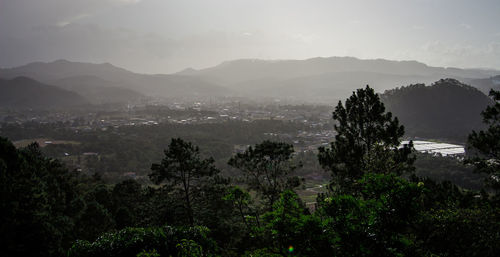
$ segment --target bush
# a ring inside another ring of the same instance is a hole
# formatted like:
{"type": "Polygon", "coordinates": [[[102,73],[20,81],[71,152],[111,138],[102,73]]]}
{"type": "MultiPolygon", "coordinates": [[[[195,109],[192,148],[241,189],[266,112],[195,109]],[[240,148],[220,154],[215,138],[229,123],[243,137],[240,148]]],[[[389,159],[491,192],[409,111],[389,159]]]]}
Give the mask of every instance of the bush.
{"type": "Polygon", "coordinates": [[[119,231],[105,234],[99,237],[96,241],[92,242],[81,240],[76,241],[67,254],[70,257],[98,257],[102,256],[113,257],[135,257],[139,254],[146,253],[150,254],[152,251],[156,251],[160,256],[177,256],[185,248],[177,247],[187,240],[193,244],[199,245],[200,252],[205,256],[213,256],[217,250],[217,246],[215,242],[207,237],[209,230],[204,227],[176,228],[168,226],[163,227],[143,228],[126,228],[119,231]]]}

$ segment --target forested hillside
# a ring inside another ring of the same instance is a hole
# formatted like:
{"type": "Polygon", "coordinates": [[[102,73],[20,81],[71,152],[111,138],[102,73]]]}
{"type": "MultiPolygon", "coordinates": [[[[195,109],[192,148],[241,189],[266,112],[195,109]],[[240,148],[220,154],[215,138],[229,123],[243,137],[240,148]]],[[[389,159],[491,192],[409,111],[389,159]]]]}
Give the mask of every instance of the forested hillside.
{"type": "Polygon", "coordinates": [[[145,185],[129,179],[115,184],[105,184],[97,173],[90,176],[69,170],[58,161],[44,156],[36,143],[17,150],[8,139],[0,138],[0,149],[1,247],[5,256],[265,256],[499,256],[500,205],[498,190],[499,160],[498,145],[500,141],[498,113],[500,109],[500,92],[492,92],[493,105],[488,106],[483,114],[486,123],[485,130],[470,133],[469,143],[472,150],[467,157],[467,165],[486,175],[487,183],[480,191],[465,190],[449,182],[438,182],[414,175],[416,157],[412,149],[412,142],[399,146],[406,131],[398,119],[386,110],[378,95],[369,87],[358,90],[344,102],[337,105],[333,113],[336,134],[331,143],[318,149],[318,162],[331,177],[326,191],[317,195],[315,205],[307,207],[296,192],[306,180],[292,174],[299,166],[292,144],[265,140],[231,156],[227,161],[228,165],[241,172],[240,183],[234,183],[235,176],[224,176],[216,166],[212,157],[206,156],[198,146],[180,138],[172,138],[158,158],[152,162],[148,177],[153,184],[145,185]]]}
{"type": "Polygon", "coordinates": [[[86,99],[77,93],[61,89],[57,87],[47,85],[26,77],[18,77],[13,79],[7,80],[0,79],[0,106],[14,109],[31,108],[42,108],[46,109],[57,108],[62,108],[81,105],[88,103],[86,99]]]}
{"type": "Polygon", "coordinates": [[[0,0],[0,257],[464,257],[500,257],[500,0],[473,1],[439,0],[319,0],[0,0]]]}
{"type": "Polygon", "coordinates": [[[73,62],[65,60],[58,60],[53,62],[45,63],[40,62],[32,63],[18,67],[7,69],[0,69],[0,78],[12,78],[20,76],[24,76],[32,78],[48,84],[56,84],[65,87],[76,87],[80,88],[85,87],[86,91],[97,86],[102,90],[111,85],[125,89],[130,90],[149,96],[169,98],[176,97],[198,97],[202,96],[206,97],[227,95],[229,91],[225,88],[196,78],[172,74],[173,75],[161,75],[139,74],[120,68],[108,63],[96,64],[91,63],[73,62]],[[81,77],[76,82],[74,77],[81,77]]]}
{"type": "Polygon", "coordinates": [[[429,138],[450,140],[458,142],[465,142],[470,131],[484,128],[480,114],[486,107],[492,103],[491,99],[477,89],[453,79],[442,79],[429,86],[422,84],[416,84],[385,91],[381,97],[388,110],[398,117],[405,128],[408,136],[415,137],[429,138]]]}

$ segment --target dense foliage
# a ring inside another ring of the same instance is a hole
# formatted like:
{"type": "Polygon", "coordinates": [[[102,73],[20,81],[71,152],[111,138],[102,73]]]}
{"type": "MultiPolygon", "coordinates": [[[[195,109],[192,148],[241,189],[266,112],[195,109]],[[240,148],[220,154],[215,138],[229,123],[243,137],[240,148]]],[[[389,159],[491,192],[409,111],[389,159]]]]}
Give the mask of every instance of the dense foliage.
{"type": "Polygon", "coordinates": [[[213,164],[213,159],[201,159],[199,156],[199,148],[194,146],[190,143],[178,138],[172,140],[167,151],[165,149],[165,157],[160,164],[154,163],[151,168],[153,172],[149,176],[154,183],[159,184],[166,180],[169,184],[167,186],[174,188],[178,188],[182,197],[188,220],[190,225],[194,225],[193,203],[196,194],[197,195],[204,184],[202,180],[217,175],[218,171],[213,164]]]}
{"type": "MultiPolygon", "coordinates": [[[[344,108],[340,103],[333,116],[340,121],[336,127],[339,137],[331,144],[331,148],[320,151],[319,158],[323,165],[335,175],[342,174],[343,181],[333,178],[328,192],[319,194],[314,208],[307,208],[295,190],[295,184],[288,184],[288,175],[297,162],[292,146],[282,142],[265,141],[233,156],[229,163],[249,174],[238,180],[239,185],[229,178],[221,176],[212,159],[203,157],[198,147],[182,139],[172,139],[164,152],[152,165],[151,178],[156,185],[139,184],[135,179],[113,184],[104,183],[99,176],[85,176],[77,172],[71,172],[58,161],[44,156],[36,144],[17,150],[9,140],[0,137],[0,175],[1,223],[0,227],[2,256],[289,256],[500,256],[500,207],[497,194],[490,190],[466,190],[449,182],[436,182],[430,179],[402,173],[413,170],[413,159],[410,147],[397,148],[405,129],[387,112],[370,87],[354,93],[344,108]],[[371,116],[362,115],[363,108],[369,108],[371,116]],[[357,151],[339,151],[352,146],[357,151]]],[[[476,164],[480,167],[488,165],[488,175],[495,175],[498,170],[495,144],[475,144],[487,138],[499,143],[500,137],[490,131],[471,134],[471,144],[479,149],[476,164]]],[[[484,116],[493,130],[498,124],[498,114],[496,105],[486,110],[484,116]]]]}
{"type": "Polygon", "coordinates": [[[488,125],[488,129],[479,132],[473,131],[469,138],[469,143],[473,150],[476,150],[476,154],[469,161],[475,164],[479,172],[489,174],[489,178],[488,181],[491,187],[498,192],[500,189],[500,91],[491,90],[490,94],[495,104],[487,107],[482,113],[483,120],[488,125]]]}
{"type": "Polygon", "coordinates": [[[271,209],[281,193],[288,189],[293,189],[299,186],[301,181],[298,177],[292,177],[288,175],[298,167],[292,161],[293,145],[280,142],[273,142],[266,140],[254,147],[250,147],[242,153],[238,153],[229,160],[229,165],[242,170],[245,176],[247,185],[250,190],[255,190],[263,199],[264,204],[271,209]]]}
{"type": "Polygon", "coordinates": [[[417,137],[449,140],[459,142],[465,142],[469,133],[473,130],[481,129],[484,127],[481,121],[480,114],[491,102],[486,95],[477,89],[462,83],[454,79],[442,79],[429,86],[422,84],[416,84],[385,91],[381,97],[388,110],[394,113],[405,127],[408,135],[413,137],[417,137]]]}
{"type": "Polygon", "coordinates": [[[19,151],[6,139],[0,137],[0,221],[0,239],[2,252],[10,256],[25,256],[30,252],[39,252],[39,256],[51,256],[63,253],[70,243],[76,238],[73,233],[80,212],[85,209],[85,205],[77,191],[75,174],[70,173],[57,161],[46,158],[41,154],[37,145],[33,144],[19,151]]]}
{"type": "Polygon", "coordinates": [[[354,181],[362,177],[364,173],[394,173],[399,175],[405,172],[412,171],[414,159],[411,155],[412,142],[401,147],[401,139],[404,134],[404,127],[400,125],[398,119],[389,112],[385,112],[385,107],[373,89],[368,86],[364,89],[358,89],[345,103],[345,107],[340,101],[333,113],[333,118],[339,122],[334,127],[337,133],[329,148],[320,147],[318,156],[320,164],[326,169],[331,171],[339,190],[349,190],[354,181]]]}
{"type": "Polygon", "coordinates": [[[166,227],[142,228],[127,228],[111,233],[106,233],[99,237],[95,242],[91,242],[78,240],[71,248],[68,252],[68,257],[87,257],[91,256],[98,257],[103,256],[116,257],[120,256],[131,257],[140,256],[141,253],[155,253],[159,256],[213,256],[216,249],[216,244],[212,239],[208,238],[208,231],[205,227],[176,228],[165,226],[166,227]]]}
{"type": "MultiPolygon", "coordinates": [[[[278,132],[282,134],[293,133],[307,129],[305,125],[300,123],[268,120],[251,122],[233,121],[211,124],[178,124],[164,123],[154,126],[123,126],[118,128],[110,127],[103,130],[89,130],[81,129],[74,131],[68,127],[78,127],[79,124],[62,124],[56,123],[42,124],[37,122],[1,124],[0,134],[14,141],[29,138],[54,138],[76,143],[48,145],[41,150],[49,157],[60,159],[66,163],[69,168],[81,168],[83,172],[91,173],[98,172],[104,180],[111,182],[120,182],[120,175],[131,171],[139,175],[148,176],[151,164],[157,162],[163,158],[163,150],[167,148],[171,138],[181,138],[199,146],[202,155],[206,157],[213,157],[218,168],[227,167],[227,162],[236,146],[246,146],[277,138],[264,134],[270,132],[278,132]],[[98,153],[98,156],[84,155],[88,152],[98,153]],[[68,152],[69,156],[63,154],[68,152]]],[[[228,173],[234,170],[224,169],[225,175],[235,175],[228,173]]]]}

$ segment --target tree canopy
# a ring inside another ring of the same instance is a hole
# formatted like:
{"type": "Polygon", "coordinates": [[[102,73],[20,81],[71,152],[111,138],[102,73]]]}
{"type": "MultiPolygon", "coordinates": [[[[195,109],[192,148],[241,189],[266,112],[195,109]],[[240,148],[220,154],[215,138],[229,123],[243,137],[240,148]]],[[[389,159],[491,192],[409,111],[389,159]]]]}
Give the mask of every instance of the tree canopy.
{"type": "Polygon", "coordinates": [[[293,162],[292,155],[294,152],[293,145],[281,142],[275,142],[266,140],[261,143],[249,148],[242,153],[238,153],[229,160],[228,164],[243,171],[249,189],[254,190],[260,194],[265,200],[267,206],[271,208],[282,192],[288,189],[293,189],[300,185],[301,181],[298,177],[293,177],[287,176],[297,168],[297,164],[293,162]]]}
{"type": "MultiPolygon", "coordinates": [[[[343,106],[340,102],[334,113],[337,136],[329,148],[321,148],[319,156],[322,165],[336,176],[331,184],[336,189],[323,194],[317,194],[314,206],[304,204],[302,191],[294,191],[302,181],[291,174],[297,166],[293,146],[284,142],[265,141],[233,156],[228,163],[241,170],[246,179],[233,181],[219,175],[212,158],[205,158],[196,145],[177,137],[171,140],[160,163],[153,164],[150,178],[155,185],[131,179],[112,184],[103,182],[100,177],[69,170],[57,160],[47,158],[36,143],[17,150],[9,140],[0,137],[0,250],[3,256],[125,256],[274,256],[500,256],[500,202],[491,191],[466,190],[450,182],[435,182],[428,178],[400,175],[412,169],[411,145],[399,146],[404,130],[396,118],[386,112],[373,90],[368,87],[355,92],[343,106]]],[[[478,150],[473,162],[486,171],[494,183],[498,172],[498,125],[500,93],[491,93],[497,102],[482,113],[490,129],[471,134],[470,142],[478,150]]],[[[437,166],[429,163],[429,170],[437,166]]]]}
{"type": "Polygon", "coordinates": [[[477,132],[473,131],[469,136],[468,143],[473,149],[477,151],[475,155],[469,161],[475,164],[478,171],[489,174],[489,185],[498,192],[500,189],[500,91],[491,90],[489,94],[494,101],[493,105],[487,107],[482,113],[483,121],[488,125],[488,129],[477,132]]]}
{"type": "Polygon", "coordinates": [[[333,113],[333,118],[338,123],[333,126],[336,132],[335,140],[327,147],[320,147],[318,157],[320,164],[326,169],[331,171],[336,184],[346,188],[365,173],[394,173],[399,174],[413,170],[414,159],[411,155],[412,143],[400,147],[401,139],[404,134],[404,126],[400,125],[397,117],[393,117],[391,113],[385,111],[384,105],[372,88],[368,87],[356,90],[345,102],[345,107],[340,100],[333,113]]]}
{"type": "Polygon", "coordinates": [[[194,226],[193,201],[194,195],[201,185],[199,180],[212,176],[218,173],[218,169],[214,165],[214,160],[211,158],[205,159],[200,156],[199,148],[191,143],[178,138],[173,138],[168,148],[164,152],[165,156],[159,164],[156,163],[152,164],[151,169],[153,171],[149,176],[154,183],[159,184],[166,180],[172,187],[178,187],[184,197],[185,206],[190,224],[194,226]]]}

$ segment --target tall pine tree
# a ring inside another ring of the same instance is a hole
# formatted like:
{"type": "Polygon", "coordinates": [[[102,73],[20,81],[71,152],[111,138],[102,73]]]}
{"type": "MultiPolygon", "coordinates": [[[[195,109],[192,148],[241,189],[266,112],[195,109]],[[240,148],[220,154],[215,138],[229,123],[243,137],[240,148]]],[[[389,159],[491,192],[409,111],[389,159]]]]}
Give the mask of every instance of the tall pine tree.
{"type": "Polygon", "coordinates": [[[469,136],[467,144],[477,151],[475,155],[467,161],[474,163],[478,172],[482,172],[490,175],[488,181],[490,186],[496,191],[500,191],[500,91],[491,90],[489,94],[492,97],[494,104],[488,107],[482,112],[483,120],[488,126],[487,130],[477,132],[473,131],[469,136]]]}
{"type": "Polygon", "coordinates": [[[364,173],[391,173],[400,174],[407,171],[412,171],[414,159],[411,154],[412,142],[401,147],[401,139],[404,134],[404,127],[400,125],[397,117],[393,117],[391,113],[385,111],[384,105],[372,88],[367,85],[365,89],[359,89],[355,92],[345,102],[345,107],[340,100],[333,113],[333,118],[337,123],[333,126],[337,134],[334,141],[327,147],[319,148],[318,158],[321,165],[332,172],[332,185],[341,190],[349,190],[355,180],[361,178],[364,173]]]}

